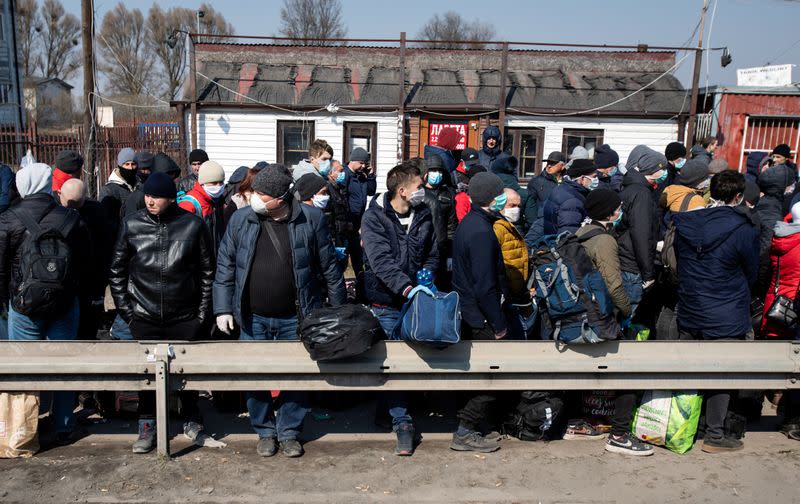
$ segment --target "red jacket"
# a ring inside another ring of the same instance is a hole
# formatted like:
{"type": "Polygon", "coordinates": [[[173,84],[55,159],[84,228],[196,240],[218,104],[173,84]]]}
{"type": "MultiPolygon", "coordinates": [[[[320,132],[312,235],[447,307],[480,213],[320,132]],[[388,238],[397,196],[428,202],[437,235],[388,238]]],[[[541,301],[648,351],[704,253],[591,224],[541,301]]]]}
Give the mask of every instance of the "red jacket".
{"type": "MultiPolygon", "coordinates": [[[[765,315],[771,306],[775,297],[774,293],[778,258],[780,258],[780,273],[778,293],[792,299],[796,299],[800,285],[800,224],[791,224],[781,221],[777,226],[771,248],[771,266],[772,276],[765,300],[765,315]]],[[[794,331],[768,321],[764,315],[761,331],[762,336],[794,339],[794,331]]]]}
{"type": "MultiPolygon", "coordinates": [[[[209,216],[214,210],[212,199],[209,196],[198,182],[196,182],[193,188],[186,193],[185,197],[193,197],[200,205],[202,212],[202,217],[205,218],[209,216]]],[[[189,212],[197,214],[196,208],[191,199],[187,200],[185,199],[179,203],[179,207],[189,212]]]]}

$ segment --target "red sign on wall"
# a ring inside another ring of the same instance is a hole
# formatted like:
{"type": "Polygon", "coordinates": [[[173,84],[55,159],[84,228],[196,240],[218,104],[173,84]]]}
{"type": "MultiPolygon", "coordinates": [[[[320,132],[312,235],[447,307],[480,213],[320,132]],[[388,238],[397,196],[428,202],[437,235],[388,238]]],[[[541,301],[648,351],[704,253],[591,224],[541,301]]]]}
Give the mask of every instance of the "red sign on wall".
{"type": "Polygon", "coordinates": [[[468,123],[462,123],[458,124],[450,123],[443,123],[429,122],[429,134],[428,145],[438,145],[438,136],[442,129],[447,127],[455,129],[460,133],[460,139],[455,149],[456,150],[464,150],[467,146],[467,131],[468,123]]]}

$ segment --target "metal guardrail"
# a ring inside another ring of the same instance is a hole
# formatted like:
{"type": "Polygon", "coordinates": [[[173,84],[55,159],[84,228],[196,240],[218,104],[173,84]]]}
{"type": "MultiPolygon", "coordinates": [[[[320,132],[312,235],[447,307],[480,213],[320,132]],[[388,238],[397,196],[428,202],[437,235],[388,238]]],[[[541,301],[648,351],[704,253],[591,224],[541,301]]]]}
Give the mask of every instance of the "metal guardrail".
{"type": "MultiPolygon", "coordinates": [[[[776,390],[800,388],[800,343],[784,341],[766,342],[731,341],[709,342],[697,341],[610,342],[594,345],[564,347],[549,341],[467,341],[444,349],[398,342],[378,342],[368,353],[340,362],[314,363],[300,342],[120,342],[0,341],[0,391],[107,390],[155,390],[158,425],[169,426],[168,393],[172,390],[300,390],[319,391],[342,390],[581,390],[593,389],[634,390],[673,389],[763,389],[776,390]]],[[[158,453],[169,455],[168,428],[157,429],[158,453]]]]}

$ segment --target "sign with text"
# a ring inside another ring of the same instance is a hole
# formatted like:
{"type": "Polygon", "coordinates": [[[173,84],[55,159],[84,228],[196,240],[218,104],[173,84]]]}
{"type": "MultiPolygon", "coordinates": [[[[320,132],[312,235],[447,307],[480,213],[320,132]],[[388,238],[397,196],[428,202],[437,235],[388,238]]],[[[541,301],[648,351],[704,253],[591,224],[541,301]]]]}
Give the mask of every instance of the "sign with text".
{"type": "Polygon", "coordinates": [[[792,64],[787,64],[783,65],[775,65],[741,69],[737,69],[737,85],[742,86],[763,86],[767,87],[774,86],[789,86],[792,82],[792,64]]]}
{"type": "Polygon", "coordinates": [[[438,145],[438,137],[443,128],[452,128],[459,132],[460,138],[459,142],[454,150],[464,150],[467,146],[467,133],[468,123],[445,123],[429,122],[429,134],[428,145],[438,145]]]}

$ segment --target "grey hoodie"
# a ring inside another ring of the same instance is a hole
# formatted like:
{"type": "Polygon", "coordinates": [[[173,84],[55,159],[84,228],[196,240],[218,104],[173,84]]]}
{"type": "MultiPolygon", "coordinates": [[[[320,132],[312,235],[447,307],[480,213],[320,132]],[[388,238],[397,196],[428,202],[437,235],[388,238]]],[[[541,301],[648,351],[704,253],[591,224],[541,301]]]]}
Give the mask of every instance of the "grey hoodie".
{"type": "Polygon", "coordinates": [[[292,176],[295,182],[302,176],[309,173],[322,177],[322,176],[319,172],[309,161],[304,159],[299,162],[292,170],[292,176]]]}

